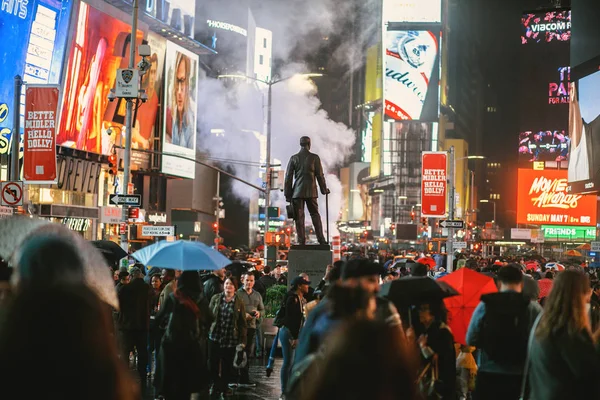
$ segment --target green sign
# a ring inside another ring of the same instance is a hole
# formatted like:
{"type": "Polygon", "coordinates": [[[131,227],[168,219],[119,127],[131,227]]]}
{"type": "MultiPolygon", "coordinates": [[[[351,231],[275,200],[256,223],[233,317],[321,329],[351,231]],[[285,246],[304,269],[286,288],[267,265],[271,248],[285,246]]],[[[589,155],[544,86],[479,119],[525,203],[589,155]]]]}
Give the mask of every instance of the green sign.
{"type": "Polygon", "coordinates": [[[544,240],[585,240],[590,241],[596,239],[596,228],[592,227],[561,226],[542,225],[541,227],[544,233],[544,240]]]}

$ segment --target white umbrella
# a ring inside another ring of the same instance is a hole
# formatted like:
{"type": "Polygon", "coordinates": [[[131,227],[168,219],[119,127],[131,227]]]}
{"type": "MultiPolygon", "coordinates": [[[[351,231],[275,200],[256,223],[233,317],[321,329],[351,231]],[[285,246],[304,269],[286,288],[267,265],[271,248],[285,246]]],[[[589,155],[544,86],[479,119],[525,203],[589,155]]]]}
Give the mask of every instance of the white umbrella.
{"type": "Polygon", "coordinates": [[[62,237],[74,244],[83,260],[84,277],[86,285],[97,293],[100,299],[118,310],[119,304],[113,279],[103,256],[92,244],[79,235],[60,224],[53,223],[37,218],[22,217],[18,216],[6,219],[0,219],[0,256],[8,261],[15,262],[15,256],[23,243],[27,238],[33,235],[45,234],[62,237]]]}

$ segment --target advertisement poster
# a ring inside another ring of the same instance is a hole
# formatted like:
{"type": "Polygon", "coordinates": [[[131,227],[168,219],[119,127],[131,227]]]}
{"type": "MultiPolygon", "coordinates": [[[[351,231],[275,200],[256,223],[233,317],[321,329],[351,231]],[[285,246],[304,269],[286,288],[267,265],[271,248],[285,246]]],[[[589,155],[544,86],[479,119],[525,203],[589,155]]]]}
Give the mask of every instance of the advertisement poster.
{"type": "Polygon", "coordinates": [[[57,112],[59,97],[59,85],[29,85],[26,90],[25,103],[25,114],[23,140],[24,149],[23,164],[23,177],[25,182],[29,184],[53,184],[57,182],[56,143],[56,130],[57,112]]]}
{"type": "Polygon", "coordinates": [[[413,120],[427,122],[438,121],[439,61],[439,31],[419,30],[401,30],[399,31],[387,31],[386,36],[386,50],[384,60],[385,75],[384,80],[385,111],[387,116],[396,120],[413,120]]]}
{"type": "MultiPolygon", "coordinates": [[[[130,35],[130,25],[109,16],[82,2],[80,6],[78,18],[64,83],[63,108],[57,140],[58,145],[95,153],[109,154],[114,144],[122,144],[124,136],[125,102],[116,100],[109,103],[108,95],[115,83],[117,69],[128,63],[130,35]]],[[[137,32],[137,43],[142,44],[142,32],[137,32]]]]}
{"type": "Polygon", "coordinates": [[[523,14],[521,22],[521,36],[519,90],[520,111],[519,164],[524,167],[530,167],[533,161],[567,162],[569,155],[570,137],[568,127],[569,99],[569,88],[571,80],[570,59],[571,15],[570,10],[557,10],[523,14]]]}
{"type": "Polygon", "coordinates": [[[551,225],[595,226],[597,201],[595,195],[585,195],[568,192],[567,170],[544,170],[538,171],[531,169],[518,169],[517,204],[517,224],[551,225]]]}
{"type": "Polygon", "coordinates": [[[589,193],[598,192],[600,185],[600,156],[598,152],[600,145],[600,60],[595,60],[582,69],[582,77],[574,82],[571,86],[571,97],[569,121],[569,129],[571,137],[571,143],[568,170],[568,180],[572,193],[589,193]]]}
{"type": "Polygon", "coordinates": [[[446,211],[447,189],[447,152],[422,152],[422,172],[421,195],[422,217],[433,217],[440,218],[445,216],[446,211]]]}
{"type": "MultiPolygon", "coordinates": [[[[163,152],[180,155],[189,158],[195,158],[196,152],[197,93],[198,75],[198,57],[187,50],[168,41],[166,51],[166,68],[165,91],[163,152]]],[[[163,155],[162,162],[162,172],[166,174],[193,179],[195,175],[195,165],[193,161],[171,156],[163,155]]]]}
{"type": "MultiPolygon", "coordinates": [[[[0,50],[0,60],[2,67],[0,74],[0,154],[9,154],[10,142],[14,116],[14,75],[20,75],[28,84],[59,84],[65,48],[71,9],[73,0],[30,0],[28,1],[3,1],[0,13],[0,28],[2,43],[0,50]]],[[[24,103],[20,103],[22,111],[24,103]]]]}

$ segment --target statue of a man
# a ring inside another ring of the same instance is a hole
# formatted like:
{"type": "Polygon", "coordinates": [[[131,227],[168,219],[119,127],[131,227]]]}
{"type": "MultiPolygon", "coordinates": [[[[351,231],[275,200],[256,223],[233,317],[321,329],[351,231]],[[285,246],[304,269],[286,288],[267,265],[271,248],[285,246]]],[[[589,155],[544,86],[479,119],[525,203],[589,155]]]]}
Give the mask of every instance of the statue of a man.
{"type": "Polygon", "coordinates": [[[294,217],[299,244],[304,245],[306,241],[305,230],[305,221],[304,206],[306,205],[311,217],[317,238],[320,244],[328,244],[323,234],[322,223],[318,208],[318,202],[317,181],[322,195],[326,195],[330,193],[325,180],[321,161],[318,155],[310,152],[311,142],[309,137],[303,136],[300,140],[301,150],[290,158],[287,168],[285,179],[285,186],[284,193],[286,200],[291,203],[294,209],[294,217]]]}

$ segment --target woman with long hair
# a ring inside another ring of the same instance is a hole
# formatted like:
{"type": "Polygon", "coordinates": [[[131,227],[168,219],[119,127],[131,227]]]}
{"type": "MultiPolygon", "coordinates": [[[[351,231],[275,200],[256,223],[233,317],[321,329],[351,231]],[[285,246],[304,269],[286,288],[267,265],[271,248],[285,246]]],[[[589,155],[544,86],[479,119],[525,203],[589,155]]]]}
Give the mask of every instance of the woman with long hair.
{"type": "Polygon", "coordinates": [[[168,296],[156,317],[155,322],[160,326],[163,320],[168,320],[157,361],[157,370],[155,384],[158,392],[168,400],[175,399],[189,400],[191,394],[202,391],[208,384],[208,378],[206,348],[206,338],[211,319],[207,301],[203,296],[199,274],[195,271],[184,271],[178,279],[176,290],[168,296]]]}
{"type": "Polygon", "coordinates": [[[39,398],[69,400],[131,400],[140,398],[135,383],[124,362],[119,359],[116,340],[112,333],[112,320],[110,312],[92,291],[83,285],[56,284],[51,286],[24,287],[16,293],[8,311],[7,322],[0,329],[0,375],[3,379],[2,398],[11,399],[28,399],[39,398]],[[17,384],[24,381],[24,377],[31,377],[29,384],[17,384]]]}
{"type": "Polygon", "coordinates": [[[600,381],[596,378],[600,369],[600,352],[598,345],[599,331],[592,333],[588,311],[591,292],[589,279],[583,272],[568,270],[558,274],[554,280],[552,290],[547,298],[544,311],[535,330],[530,351],[529,380],[532,400],[591,399],[600,398],[600,381]]]}
{"type": "Polygon", "coordinates": [[[229,383],[233,383],[233,364],[236,351],[244,350],[247,339],[247,327],[245,306],[241,298],[236,293],[238,289],[238,284],[236,278],[230,277],[224,281],[224,292],[213,295],[209,307],[214,318],[209,334],[209,364],[211,376],[213,383],[211,394],[223,393],[226,397],[232,395],[232,391],[227,387],[229,383]]]}

